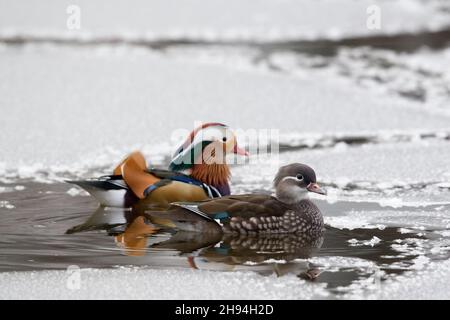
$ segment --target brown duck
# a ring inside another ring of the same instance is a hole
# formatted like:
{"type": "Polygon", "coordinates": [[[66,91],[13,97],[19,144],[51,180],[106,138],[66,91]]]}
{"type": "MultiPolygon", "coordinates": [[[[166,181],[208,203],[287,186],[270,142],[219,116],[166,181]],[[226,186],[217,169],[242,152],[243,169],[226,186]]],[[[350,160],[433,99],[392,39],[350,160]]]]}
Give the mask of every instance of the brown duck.
{"type": "Polygon", "coordinates": [[[305,164],[293,163],[280,168],[274,180],[276,197],[264,194],[234,195],[226,196],[221,198],[188,203],[173,203],[167,212],[146,210],[145,215],[152,221],[162,218],[170,218],[176,227],[181,230],[201,232],[217,232],[245,234],[264,234],[271,233],[300,234],[304,237],[316,238],[322,234],[324,228],[323,217],[318,207],[308,199],[308,193],[312,192],[320,194],[327,194],[324,190],[319,187],[316,180],[316,175],[313,169],[305,164]]]}

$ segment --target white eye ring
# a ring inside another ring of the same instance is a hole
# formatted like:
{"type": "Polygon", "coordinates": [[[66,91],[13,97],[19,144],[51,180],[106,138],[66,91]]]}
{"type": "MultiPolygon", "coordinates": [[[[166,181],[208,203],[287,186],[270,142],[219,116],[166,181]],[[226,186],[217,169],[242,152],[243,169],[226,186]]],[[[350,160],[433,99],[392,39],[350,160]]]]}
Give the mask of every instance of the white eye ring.
{"type": "Polygon", "coordinates": [[[298,181],[303,181],[304,177],[302,176],[304,175],[298,174],[297,173],[296,178],[298,181]]]}

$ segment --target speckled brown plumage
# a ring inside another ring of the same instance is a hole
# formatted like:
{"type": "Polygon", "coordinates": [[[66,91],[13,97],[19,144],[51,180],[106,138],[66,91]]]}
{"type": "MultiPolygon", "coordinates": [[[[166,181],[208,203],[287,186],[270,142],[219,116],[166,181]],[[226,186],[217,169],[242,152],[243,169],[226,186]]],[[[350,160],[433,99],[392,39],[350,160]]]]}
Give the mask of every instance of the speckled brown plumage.
{"type": "Polygon", "coordinates": [[[228,218],[222,220],[222,228],[224,233],[249,234],[278,234],[299,233],[316,237],[322,234],[323,224],[323,219],[319,209],[310,200],[304,200],[293,205],[286,204],[269,195],[239,195],[237,196],[228,196],[216,199],[202,201],[194,204],[194,207],[183,206],[183,204],[175,206],[169,209],[168,214],[173,217],[180,216],[189,212],[193,213],[197,210],[213,218],[217,214],[227,212],[228,218]]]}
{"type": "Polygon", "coordinates": [[[212,216],[216,213],[221,212],[227,212],[230,218],[223,221],[223,226],[224,232],[239,233],[239,234],[292,233],[313,234],[314,236],[322,232],[323,226],[323,219],[319,209],[310,200],[304,200],[293,205],[286,204],[273,197],[266,195],[244,195],[240,196],[230,196],[205,202],[197,208],[203,212],[212,216]]]}
{"type": "MultiPolygon", "coordinates": [[[[324,226],[322,214],[316,205],[307,198],[307,192],[314,192],[320,194],[327,193],[317,184],[314,170],[305,164],[295,163],[281,167],[275,179],[276,197],[264,194],[233,195],[191,203],[174,203],[165,214],[172,217],[178,227],[183,230],[206,232],[217,232],[220,223],[220,231],[225,233],[249,235],[264,234],[301,234],[305,239],[318,237],[322,235],[324,226]],[[195,227],[192,225],[195,219],[195,227]]],[[[161,217],[161,213],[154,213],[150,212],[148,216],[157,215],[161,217]]]]}

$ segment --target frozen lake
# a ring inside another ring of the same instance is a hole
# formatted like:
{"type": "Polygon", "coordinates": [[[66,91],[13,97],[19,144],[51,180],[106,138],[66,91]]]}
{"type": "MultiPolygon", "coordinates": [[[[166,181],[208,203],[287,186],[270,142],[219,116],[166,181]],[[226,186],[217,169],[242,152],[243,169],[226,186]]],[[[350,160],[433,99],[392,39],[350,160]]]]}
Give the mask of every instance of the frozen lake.
{"type": "Polygon", "coordinates": [[[185,1],[178,14],[157,0],[141,11],[142,1],[119,1],[107,11],[101,10],[104,1],[79,1],[87,17],[81,30],[72,32],[65,28],[65,4],[49,0],[34,5],[36,10],[25,10],[25,2],[0,0],[0,284],[0,298],[30,298],[289,299],[382,298],[397,299],[450,298],[450,13],[450,8],[437,0],[425,5],[420,1],[376,1],[386,12],[383,29],[372,31],[364,28],[368,1],[342,10],[344,1],[263,1],[259,3],[215,0],[199,11],[199,1],[185,1]],[[328,197],[313,199],[323,211],[327,228],[322,242],[306,246],[293,237],[212,237],[169,231],[149,232],[138,212],[99,209],[95,200],[63,180],[85,178],[109,173],[124,155],[139,148],[152,165],[165,167],[178,142],[170,139],[173,131],[180,128],[191,130],[196,121],[219,121],[238,129],[277,129],[281,149],[278,157],[232,167],[232,192],[273,192],[271,183],[278,166],[292,162],[304,162],[315,168],[320,183],[328,189],[328,197]],[[81,267],[81,289],[71,291],[67,286],[67,267],[73,265],[81,267]],[[328,22],[318,18],[324,8],[336,12],[328,22]],[[307,279],[312,273],[320,275],[313,281],[307,279]],[[212,14],[224,11],[219,20],[212,14]],[[405,23],[397,23],[399,14],[405,23]]]}

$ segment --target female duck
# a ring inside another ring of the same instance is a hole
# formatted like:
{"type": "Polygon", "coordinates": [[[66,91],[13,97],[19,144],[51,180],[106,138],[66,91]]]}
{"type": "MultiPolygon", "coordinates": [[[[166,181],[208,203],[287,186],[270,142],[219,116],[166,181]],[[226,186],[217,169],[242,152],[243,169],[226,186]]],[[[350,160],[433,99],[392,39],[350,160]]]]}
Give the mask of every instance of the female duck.
{"type": "Polygon", "coordinates": [[[286,233],[294,233],[313,238],[321,236],[324,226],[322,214],[316,205],[308,199],[308,193],[311,192],[323,195],[327,193],[317,184],[315,171],[310,167],[299,163],[293,163],[280,168],[274,180],[274,184],[276,192],[276,197],[262,194],[234,195],[193,203],[174,203],[167,212],[146,211],[146,216],[151,220],[164,217],[171,219],[176,227],[183,230],[202,232],[217,232],[247,234],[286,233]]]}

